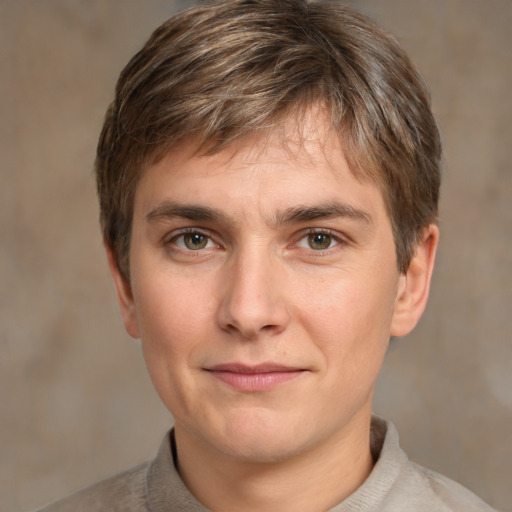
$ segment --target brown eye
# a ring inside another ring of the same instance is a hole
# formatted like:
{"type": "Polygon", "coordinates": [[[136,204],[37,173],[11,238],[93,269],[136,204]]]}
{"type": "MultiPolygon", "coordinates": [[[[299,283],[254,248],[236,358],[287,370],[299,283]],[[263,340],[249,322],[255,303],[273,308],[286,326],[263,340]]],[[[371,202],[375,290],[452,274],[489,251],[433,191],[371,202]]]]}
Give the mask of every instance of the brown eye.
{"type": "Polygon", "coordinates": [[[328,249],[331,245],[333,241],[332,236],[326,233],[312,233],[308,235],[307,240],[309,248],[316,250],[323,250],[328,249]]]}
{"type": "MultiPolygon", "coordinates": [[[[209,241],[209,237],[203,234],[198,232],[190,233],[185,234],[180,237],[183,240],[182,245],[189,250],[198,250],[203,249],[207,247],[209,241]]],[[[177,240],[177,246],[181,245],[177,240]]]]}

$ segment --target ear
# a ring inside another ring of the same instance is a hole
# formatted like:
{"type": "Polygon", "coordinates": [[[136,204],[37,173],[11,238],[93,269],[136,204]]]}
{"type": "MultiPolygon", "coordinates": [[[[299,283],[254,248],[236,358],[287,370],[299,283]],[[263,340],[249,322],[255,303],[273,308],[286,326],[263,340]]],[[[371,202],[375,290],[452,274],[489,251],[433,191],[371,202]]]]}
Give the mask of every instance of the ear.
{"type": "Polygon", "coordinates": [[[406,273],[400,275],[397,295],[391,327],[391,336],[397,337],[406,336],[416,325],[424,311],[428,299],[435,258],[439,237],[439,230],[437,225],[432,224],[423,230],[422,236],[415,249],[414,254],[406,273]]]}
{"type": "Polygon", "coordinates": [[[115,255],[111,247],[105,242],[104,244],[106,251],[109,267],[114,283],[116,289],[118,302],[125,328],[128,334],[134,338],[139,338],[139,332],[135,304],[130,283],[123,277],[119,269],[115,255]]]}

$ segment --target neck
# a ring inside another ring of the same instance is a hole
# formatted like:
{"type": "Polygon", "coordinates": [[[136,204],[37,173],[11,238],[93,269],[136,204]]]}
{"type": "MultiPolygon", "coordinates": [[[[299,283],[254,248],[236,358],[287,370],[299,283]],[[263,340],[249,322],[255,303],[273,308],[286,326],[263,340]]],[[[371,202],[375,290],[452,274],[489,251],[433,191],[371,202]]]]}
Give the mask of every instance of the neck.
{"type": "Polygon", "coordinates": [[[321,445],[284,460],[275,462],[254,462],[238,459],[201,444],[193,435],[176,425],[175,429],[178,452],[178,467],[181,477],[194,496],[210,510],[228,512],[242,510],[249,512],[264,510],[270,512],[293,510],[310,511],[327,510],[335,506],[357,489],[369,475],[374,465],[370,450],[370,418],[363,430],[360,424],[341,433],[337,433],[321,445]]]}

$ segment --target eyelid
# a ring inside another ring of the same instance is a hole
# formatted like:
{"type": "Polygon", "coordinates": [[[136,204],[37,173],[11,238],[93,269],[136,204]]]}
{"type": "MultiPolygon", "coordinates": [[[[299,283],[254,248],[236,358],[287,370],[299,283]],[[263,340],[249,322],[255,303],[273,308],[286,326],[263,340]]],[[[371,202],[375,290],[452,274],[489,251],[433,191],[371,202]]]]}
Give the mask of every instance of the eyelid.
{"type": "Polygon", "coordinates": [[[300,232],[291,247],[298,247],[299,243],[310,235],[315,234],[324,234],[329,236],[337,243],[333,246],[329,247],[325,249],[320,249],[304,248],[305,250],[309,250],[310,252],[320,256],[341,246],[345,245],[349,243],[348,237],[337,231],[332,230],[328,228],[322,228],[308,228],[300,232]]]}
{"type": "Polygon", "coordinates": [[[184,228],[176,229],[166,235],[163,240],[163,245],[173,245],[173,247],[186,252],[190,252],[178,246],[174,243],[178,238],[188,234],[198,234],[202,235],[206,237],[218,247],[223,247],[218,241],[216,236],[209,230],[203,228],[193,227],[186,227],[184,228]]]}

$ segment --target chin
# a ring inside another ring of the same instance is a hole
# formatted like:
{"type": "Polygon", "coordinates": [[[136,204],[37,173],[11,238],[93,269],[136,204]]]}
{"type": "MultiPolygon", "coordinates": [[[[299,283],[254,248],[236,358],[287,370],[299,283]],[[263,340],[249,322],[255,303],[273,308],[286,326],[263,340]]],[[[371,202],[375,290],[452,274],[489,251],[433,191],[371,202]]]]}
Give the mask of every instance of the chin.
{"type": "Polygon", "coordinates": [[[211,439],[212,443],[216,444],[218,449],[227,455],[241,461],[263,464],[268,463],[274,463],[287,460],[307,449],[308,445],[311,441],[311,436],[302,430],[300,422],[290,422],[260,414],[249,414],[237,420],[233,419],[225,424],[225,429],[219,433],[216,440],[211,439]]]}

